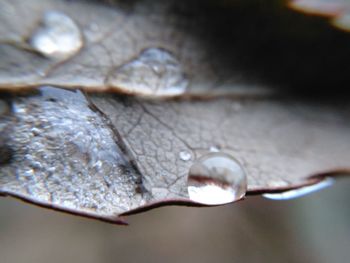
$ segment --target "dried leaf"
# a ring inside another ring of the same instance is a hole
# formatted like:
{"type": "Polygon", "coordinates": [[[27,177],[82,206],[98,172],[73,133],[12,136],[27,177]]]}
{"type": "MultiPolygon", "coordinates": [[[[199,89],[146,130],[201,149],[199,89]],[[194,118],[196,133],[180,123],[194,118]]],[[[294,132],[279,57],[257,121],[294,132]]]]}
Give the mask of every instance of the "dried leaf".
{"type": "Polygon", "coordinates": [[[5,114],[2,121],[7,137],[5,144],[12,152],[11,159],[0,167],[0,191],[4,194],[16,196],[42,205],[112,221],[122,214],[133,210],[161,204],[181,203],[194,204],[189,197],[188,186],[189,169],[202,155],[218,151],[226,153],[238,160],[246,172],[248,181],[248,193],[280,191],[318,182],[321,178],[308,178],[314,175],[324,175],[325,171],[338,172],[348,168],[350,160],[348,153],[349,145],[348,135],[350,127],[346,121],[349,117],[347,107],[328,107],[312,105],[297,101],[271,99],[238,101],[230,99],[195,101],[172,101],[148,102],[133,98],[105,95],[90,95],[88,102],[81,93],[46,87],[37,94],[29,96],[16,96],[10,100],[13,111],[11,115],[5,114]],[[189,158],[182,156],[185,151],[189,158]]]}
{"type": "Polygon", "coordinates": [[[173,0],[161,1],[131,1],[126,4],[118,1],[111,7],[100,1],[77,1],[49,0],[44,3],[38,0],[22,1],[1,1],[0,16],[0,85],[1,89],[27,89],[42,85],[49,85],[80,88],[89,91],[112,91],[150,96],[178,96],[182,94],[192,96],[232,95],[237,96],[262,96],[290,88],[320,92],[329,86],[340,87],[347,79],[347,70],[345,66],[350,56],[348,49],[349,37],[332,31],[312,19],[307,19],[288,10],[276,0],[261,6],[258,1],[239,1],[229,8],[213,2],[192,0],[185,3],[173,0]],[[49,55],[61,47],[52,44],[52,40],[61,40],[57,33],[68,29],[65,35],[72,43],[73,51],[61,56],[49,55]],[[50,15],[57,13],[66,18],[65,26],[57,23],[49,26],[48,22],[50,15]],[[80,29],[81,41],[76,31],[72,29],[72,21],[80,29]],[[159,50],[151,56],[145,56],[149,50],[159,50]],[[46,43],[41,49],[32,43],[46,43]],[[131,76],[125,78],[126,68],[131,76]],[[43,37],[42,32],[47,32],[47,38],[43,37]],[[178,84],[179,88],[174,90],[174,84],[178,84]],[[42,41],[33,41],[39,36],[42,41]]]}
{"type": "MultiPolygon", "coordinates": [[[[29,93],[6,94],[0,101],[0,193],[17,197],[44,206],[114,222],[123,223],[118,216],[164,204],[177,204],[198,205],[198,200],[192,197],[189,187],[208,183],[208,178],[191,181],[189,174],[193,165],[218,151],[231,158],[226,164],[237,164],[240,173],[247,175],[247,194],[281,191],[319,182],[324,176],[346,171],[349,167],[349,113],[346,101],[332,103],[309,101],[298,95],[301,91],[322,93],[321,87],[332,87],[336,94],[338,84],[346,78],[349,37],[322,29],[310,37],[305,35],[314,26],[296,19],[300,34],[286,29],[290,19],[282,19],[272,10],[259,9],[253,16],[249,5],[227,10],[207,2],[190,1],[186,5],[175,1],[137,1],[125,4],[118,1],[111,7],[95,1],[44,1],[31,0],[24,3],[17,1],[2,1],[0,11],[1,26],[0,43],[0,87],[9,91],[24,89],[38,89],[29,93]],[[87,91],[110,91],[152,97],[167,97],[178,96],[179,100],[165,100],[155,101],[121,95],[82,93],[77,87],[87,91]],[[265,23],[266,17],[271,17],[285,25],[276,27],[276,21],[265,23]],[[334,49],[328,50],[328,44],[335,35],[339,41],[334,41],[334,49]],[[261,25],[263,30],[251,30],[251,25],[261,25]],[[58,43],[71,43],[63,49],[58,43]],[[57,16],[62,18],[62,23],[55,22],[57,16]],[[72,91],[45,86],[64,87],[72,91]],[[288,93],[290,86],[294,88],[292,94],[288,93]],[[299,54],[301,59],[295,60],[295,54],[299,54]],[[63,36],[73,41],[62,41],[63,36]],[[314,41],[320,48],[314,49],[314,41]],[[203,100],[204,95],[212,99],[203,100]],[[22,19],[13,21],[19,15],[22,19]]],[[[240,199],[245,190],[245,179],[236,184],[238,195],[233,197],[232,201],[240,199]]],[[[218,185],[223,189],[228,190],[226,183],[221,180],[218,185]]],[[[202,204],[219,204],[205,200],[202,204]]],[[[209,201],[217,196],[209,194],[209,201]]]]}
{"type": "Polygon", "coordinates": [[[3,1],[0,16],[3,21],[0,50],[1,57],[0,86],[4,89],[25,89],[40,85],[57,85],[69,88],[76,87],[91,91],[105,91],[110,90],[130,94],[169,96],[181,95],[185,93],[194,94],[205,94],[214,89],[215,94],[227,94],[227,85],[235,83],[234,93],[266,93],[265,89],[252,81],[250,85],[245,81],[243,90],[240,73],[231,76],[225,67],[216,68],[221,57],[208,59],[208,54],[201,51],[201,39],[185,30],[184,25],[199,27],[189,17],[173,10],[175,3],[170,1],[152,3],[144,2],[132,4],[131,11],[118,4],[113,9],[98,2],[75,1],[69,2],[52,0],[44,2],[32,0],[25,3],[13,1],[3,1]],[[80,38],[74,26],[80,28],[82,38],[80,38]],[[67,25],[62,24],[62,17],[68,20],[67,25]],[[221,81],[217,75],[228,76],[221,81]],[[20,20],[12,20],[15,14],[20,20]],[[68,48],[64,43],[68,38],[68,48]],[[72,45],[74,53],[68,49],[72,45]],[[58,15],[61,19],[54,20],[58,15]]]}

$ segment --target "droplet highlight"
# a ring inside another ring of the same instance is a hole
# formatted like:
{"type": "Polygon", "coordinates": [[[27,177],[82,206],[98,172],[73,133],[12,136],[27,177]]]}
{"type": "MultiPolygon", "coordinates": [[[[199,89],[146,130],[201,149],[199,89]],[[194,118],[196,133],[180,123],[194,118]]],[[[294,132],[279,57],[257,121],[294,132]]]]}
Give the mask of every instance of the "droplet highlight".
{"type": "Polygon", "coordinates": [[[184,72],[180,63],[173,54],[163,49],[157,48],[151,48],[144,51],[135,59],[117,68],[107,79],[107,84],[112,87],[122,90],[126,93],[148,96],[160,96],[169,97],[183,94],[187,89],[189,82],[184,72]]]}
{"type": "Polygon", "coordinates": [[[179,154],[179,158],[183,161],[187,161],[191,160],[192,156],[190,152],[186,151],[181,151],[179,154]]]}
{"type": "Polygon", "coordinates": [[[29,41],[30,45],[38,52],[47,57],[52,58],[60,58],[58,59],[66,58],[72,55],[78,51],[83,45],[83,40],[80,28],[78,26],[72,19],[63,13],[55,11],[47,11],[44,15],[39,25],[33,33],[29,41]]]}
{"type": "Polygon", "coordinates": [[[219,152],[220,150],[221,149],[217,146],[210,146],[209,149],[210,152],[219,152]]]}
{"type": "Polygon", "coordinates": [[[230,203],[239,200],[245,195],[247,188],[247,180],[245,172],[237,160],[236,160],[230,155],[220,152],[212,152],[214,153],[209,153],[201,157],[194,163],[190,169],[188,179],[188,193],[191,200],[195,202],[207,205],[218,205],[230,203]]]}
{"type": "Polygon", "coordinates": [[[270,193],[261,195],[265,198],[273,200],[288,200],[301,197],[314,192],[321,190],[330,186],[334,184],[334,179],[330,178],[326,178],[318,183],[308,186],[302,187],[297,189],[289,190],[284,192],[278,193],[270,193]]]}

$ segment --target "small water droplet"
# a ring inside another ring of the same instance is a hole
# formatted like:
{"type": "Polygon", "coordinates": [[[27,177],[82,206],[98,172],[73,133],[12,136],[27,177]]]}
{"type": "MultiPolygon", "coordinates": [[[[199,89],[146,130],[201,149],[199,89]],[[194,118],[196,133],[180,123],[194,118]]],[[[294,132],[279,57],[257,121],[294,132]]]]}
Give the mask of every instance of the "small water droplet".
{"type": "Polygon", "coordinates": [[[22,174],[22,176],[26,177],[29,178],[27,177],[32,177],[34,174],[34,170],[30,168],[29,169],[24,171],[22,174]]]}
{"type": "Polygon", "coordinates": [[[209,151],[212,152],[219,152],[220,150],[221,149],[217,146],[210,146],[209,151]]]}
{"type": "Polygon", "coordinates": [[[188,180],[188,193],[191,200],[202,204],[211,205],[218,205],[233,202],[240,199],[245,195],[247,187],[247,181],[245,172],[239,163],[231,156],[225,153],[217,152],[209,153],[199,158],[190,168],[188,180]]]}
{"type": "Polygon", "coordinates": [[[151,48],[142,52],[138,57],[117,69],[108,79],[108,84],[123,90],[127,93],[134,93],[142,95],[173,96],[183,94],[186,90],[189,82],[184,73],[179,61],[169,52],[163,49],[155,48],[151,48]]]}
{"type": "Polygon", "coordinates": [[[63,13],[55,11],[50,11],[45,13],[43,17],[41,22],[30,38],[29,42],[34,49],[45,56],[52,58],[66,58],[74,54],[82,47],[83,43],[82,35],[80,30],[76,23],[69,17],[63,13]]]}
{"type": "Polygon", "coordinates": [[[189,161],[192,157],[191,153],[187,151],[181,151],[179,154],[180,159],[183,161],[189,161]]]}
{"type": "Polygon", "coordinates": [[[41,134],[41,130],[36,127],[32,127],[34,128],[31,128],[31,131],[34,136],[39,136],[41,134]]]}
{"type": "Polygon", "coordinates": [[[334,179],[330,178],[325,178],[325,179],[315,184],[303,187],[297,189],[289,190],[284,192],[278,193],[273,193],[263,194],[262,196],[268,199],[277,200],[287,200],[304,196],[313,192],[318,191],[330,186],[334,183],[334,179]]]}

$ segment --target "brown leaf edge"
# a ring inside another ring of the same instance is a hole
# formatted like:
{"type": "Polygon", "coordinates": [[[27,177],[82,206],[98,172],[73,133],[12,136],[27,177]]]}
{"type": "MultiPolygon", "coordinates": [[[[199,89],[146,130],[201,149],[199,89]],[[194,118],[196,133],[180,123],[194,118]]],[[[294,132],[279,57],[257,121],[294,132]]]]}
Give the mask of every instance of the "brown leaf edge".
{"type": "MultiPolygon", "coordinates": [[[[0,196],[8,197],[8,196],[43,208],[50,209],[61,212],[76,216],[84,217],[90,219],[98,220],[104,222],[119,225],[129,225],[125,217],[128,216],[144,212],[157,208],[167,206],[176,206],[199,207],[203,207],[222,206],[220,205],[206,205],[194,202],[188,199],[166,199],[159,201],[151,202],[147,204],[112,217],[101,217],[87,213],[74,211],[75,210],[55,205],[50,205],[46,203],[39,202],[36,200],[13,193],[0,192],[0,196]]],[[[343,169],[341,168],[336,170],[328,171],[309,176],[305,178],[305,182],[288,187],[263,188],[249,191],[247,191],[245,196],[234,202],[243,201],[248,196],[253,196],[271,193],[279,193],[304,187],[316,184],[327,178],[337,178],[350,176],[350,169],[343,169]]]]}
{"type": "Polygon", "coordinates": [[[350,2],[348,5],[343,2],[338,3],[334,1],[325,2],[327,1],[321,1],[318,4],[317,1],[305,0],[288,0],[287,5],[290,9],[300,12],[304,14],[323,17],[330,20],[330,24],[335,27],[343,31],[350,32],[350,19],[346,18],[350,15],[350,2]]]}

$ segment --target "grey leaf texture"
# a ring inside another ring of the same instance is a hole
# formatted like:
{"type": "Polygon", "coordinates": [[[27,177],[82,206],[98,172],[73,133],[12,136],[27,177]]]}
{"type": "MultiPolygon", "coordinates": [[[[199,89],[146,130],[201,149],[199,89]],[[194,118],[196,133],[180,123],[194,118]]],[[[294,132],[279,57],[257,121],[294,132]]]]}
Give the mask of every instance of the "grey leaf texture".
{"type": "MultiPolygon", "coordinates": [[[[116,91],[128,94],[168,97],[186,94],[223,94],[230,93],[239,94],[261,94],[270,93],[267,89],[252,80],[250,84],[242,80],[242,72],[237,71],[234,75],[222,65],[218,65],[223,56],[216,56],[213,50],[206,52],[201,45],[202,39],[184,29],[184,25],[199,28],[205,24],[195,25],[196,21],[192,21],[191,17],[182,15],[172,10],[176,6],[174,1],[142,2],[134,4],[131,11],[127,8],[118,5],[113,8],[94,1],[44,1],[31,0],[24,3],[13,1],[3,1],[0,16],[3,30],[0,40],[0,53],[2,58],[0,66],[0,86],[4,89],[26,89],[41,85],[56,85],[72,88],[82,88],[88,91],[116,91]],[[62,42],[68,38],[72,51],[62,42]],[[59,19],[69,20],[65,28],[59,19]],[[21,17],[20,20],[13,21],[13,15],[21,17]],[[78,34],[75,27],[80,28],[81,38],[78,34]],[[59,17],[55,24],[55,15],[59,17]],[[61,40],[59,35],[65,33],[61,40]]],[[[198,18],[203,20],[203,16],[198,18]]]]}
{"type": "Polygon", "coordinates": [[[196,205],[189,197],[188,188],[189,169],[200,157],[211,152],[224,152],[237,159],[247,174],[248,194],[282,191],[318,182],[327,173],[345,171],[349,161],[347,137],[349,133],[348,112],[346,107],[326,108],[289,100],[257,100],[235,101],[231,99],[192,101],[148,101],[117,95],[90,95],[86,97],[80,92],[47,87],[43,87],[36,94],[9,97],[3,105],[11,105],[12,113],[4,109],[2,134],[8,136],[0,147],[10,149],[11,158],[1,165],[0,190],[3,194],[12,195],[41,205],[111,221],[118,221],[118,215],[163,204],[181,203],[196,205]],[[181,155],[185,152],[188,158],[181,155]]]}

